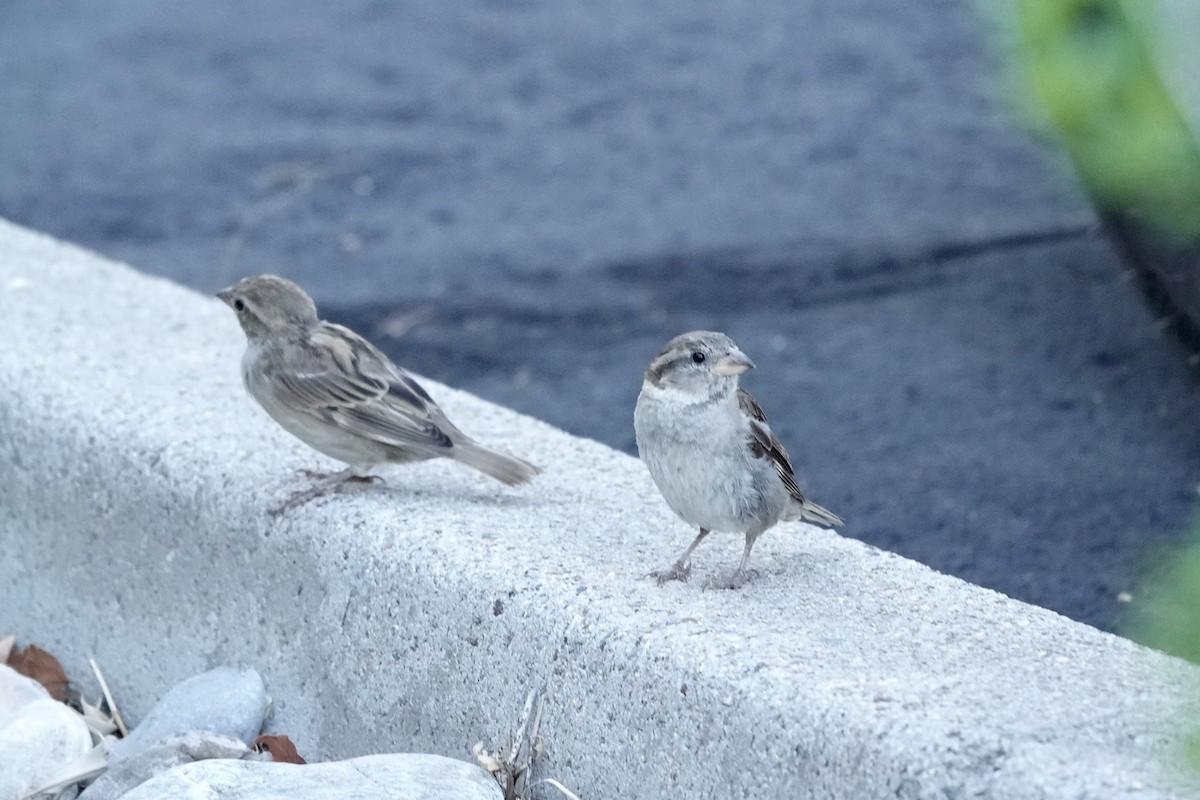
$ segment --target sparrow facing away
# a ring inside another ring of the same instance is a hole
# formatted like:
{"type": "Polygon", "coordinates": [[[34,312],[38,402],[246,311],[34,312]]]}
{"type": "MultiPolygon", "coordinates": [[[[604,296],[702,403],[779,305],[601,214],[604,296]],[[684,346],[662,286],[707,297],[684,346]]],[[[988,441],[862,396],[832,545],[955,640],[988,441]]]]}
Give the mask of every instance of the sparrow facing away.
{"type": "Polygon", "coordinates": [[[744,554],[738,567],[728,580],[709,584],[714,587],[738,588],[753,575],[746,568],[756,538],[778,522],[802,518],[830,528],[844,524],[838,516],[808,500],[797,484],[787,451],[771,431],[762,409],[748,392],[738,386],[738,376],[755,365],[723,332],[693,331],[673,338],[653,360],[646,371],[633,418],[639,454],[668,505],[684,521],[699,528],[699,533],[671,568],[650,573],[660,584],[672,580],[686,580],[691,571],[690,554],[712,530],[745,534],[744,554]]]}
{"type": "Polygon", "coordinates": [[[349,329],[319,319],[314,302],[299,286],[279,276],[263,275],[244,279],[216,295],[234,310],[249,342],[242,360],[242,377],[247,391],[281,427],[320,452],[349,465],[347,469],[331,475],[308,474],[321,480],[309,490],[299,492],[273,513],[278,514],[352,481],[371,482],[370,469],[382,463],[401,463],[444,457],[466,464],[510,486],[526,482],[540,471],[534,465],[480,446],[452,424],[423,388],[371,343],[349,329]]]}

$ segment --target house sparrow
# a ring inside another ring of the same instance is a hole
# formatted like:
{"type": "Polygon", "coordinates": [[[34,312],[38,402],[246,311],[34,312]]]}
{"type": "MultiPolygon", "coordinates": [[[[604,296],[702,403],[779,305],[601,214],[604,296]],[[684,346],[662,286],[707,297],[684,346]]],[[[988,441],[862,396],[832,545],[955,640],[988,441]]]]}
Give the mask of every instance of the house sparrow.
{"type": "Polygon", "coordinates": [[[311,488],[294,495],[274,513],[278,514],[350,482],[368,482],[379,479],[368,474],[372,468],[384,462],[399,463],[444,457],[466,464],[510,486],[528,481],[540,471],[527,462],[482,447],[453,425],[421,386],[368,341],[347,328],[321,320],[312,299],[295,284],[274,274],[246,278],[216,295],[235,311],[249,343],[242,359],[242,377],[247,391],[283,428],[317,450],[349,465],[347,470],[330,475],[308,474],[321,480],[311,488]]]}
{"type": "Polygon", "coordinates": [[[684,521],[699,528],[699,533],[671,568],[650,573],[660,583],[689,577],[691,553],[712,530],[744,533],[745,551],[737,570],[725,581],[712,583],[713,587],[738,588],[752,576],[746,568],[756,538],[781,520],[806,519],[826,527],[843,525],[841,518],[807,499],[796,483],[787,452],[771,431],[763,412],[752,396],[738,385],[738,376],[755,366],[725,333],[694,331],[672,338],[646,369],[634,416],[638,452],[669,507],[684,521]]]}

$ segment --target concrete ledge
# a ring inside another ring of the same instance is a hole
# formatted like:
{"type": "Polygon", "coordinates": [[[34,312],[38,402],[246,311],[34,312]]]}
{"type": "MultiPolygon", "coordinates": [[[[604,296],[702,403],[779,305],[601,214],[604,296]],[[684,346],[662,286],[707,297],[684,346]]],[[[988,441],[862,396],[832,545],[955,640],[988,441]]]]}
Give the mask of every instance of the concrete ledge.
{"type": "Polygon", "coordinates": [[[716,537],[701,549],[693,584],[658,587],[639,577],[675,556],[691,533],[669,514],[637,460],[433,383],[429,389],[468,433],[544,465],[546,473],[524,490],[504,490],[448,463],[388,471],[389,487],[320,501],[273,522],[265,510],[297,485],[296,469],[330,465],[278,429],[244,394],[237,379],[243,337],[229,311],[213,300],[0,221],[0,548],[0,630],[36,640],[62,656],[71,675],[84,676],[89,653],[104,664],[129,717],[137,720],[171,683],[217,662],[244,662],[263,671],[276,702],[274,722],[312,758],[419,749],[464,758],[474,740],[506,731],[531,686],[547,691],[548,772],[587,797],[872,797],[1111,798],[1187,796],[1194,791],[1158,763],[1182,731],[1177,719],[1199,719],[1200,676],[1195,668],[834,534],[799,525],[776,528],[755,549],[762,578],[739,593],[700,591],[705,573],[735,564],[741,543],[716,537]]]}

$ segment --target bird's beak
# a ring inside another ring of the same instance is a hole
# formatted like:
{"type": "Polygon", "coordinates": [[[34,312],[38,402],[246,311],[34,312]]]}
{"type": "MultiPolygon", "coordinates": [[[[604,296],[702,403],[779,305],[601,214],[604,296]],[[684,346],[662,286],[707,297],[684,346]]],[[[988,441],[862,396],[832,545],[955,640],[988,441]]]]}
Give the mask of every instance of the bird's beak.
{"type": "Polygon", "coordinates": [[[732,348],[729,353],[718,360],[714,366],[714,372],[719,375],[727,377],[736,376],[754,368],[755,365],[750,358],[737,348],[732,348]]]}
{"type": "Polygon", "coordinates": [[[232,287],[231,287],[218,292],[217,292],[215,296],[224,302],[228,306],[232,307],[232,287]]]}

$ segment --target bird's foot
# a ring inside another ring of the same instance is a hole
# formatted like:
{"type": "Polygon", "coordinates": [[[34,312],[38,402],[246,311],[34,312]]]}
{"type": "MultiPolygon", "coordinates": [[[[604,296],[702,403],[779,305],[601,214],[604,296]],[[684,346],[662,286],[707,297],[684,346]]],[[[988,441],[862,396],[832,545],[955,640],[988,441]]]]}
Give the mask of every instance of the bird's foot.
{"type": "Polygon", "coordinates": [[[337,484],[348,483],[383,483],[384,479],[377,475],[359,475],[346,470],[332,473],[303,469],[299,472],[311,480],[322,482],[329,482],[337,484]]]}
{"type": "Polygon", "coordinates": [[[759,577],[760,573],[756,570],[752,569],[738,569],[725,579],[710,578],[704,585],[704,590],[717,589],[735,590],[740,588],[750,581],[759,577]]]}
{"type": "Polygon", "coordinates": [[[300,469],[299,472],[308,479],[316,481],[325,480],[336,475],[340,475],[342,473],[331,473],[308,469],[300,469]]]}
{"type": "Polygon", "coordinates": [[[650,572],[646,577],[654,578],[658,585],[662,585],[668,582],[677,580],[686,582],[691,574],[692,568],[690,561],[686,562],[678,561],[671,568],[664,570],[658,570],[650,572]]]}
{"type": "Polygon", "coordinates": [[[373,475],[358,475],[349,470],[345,470],[335,473],[324,473],[308,470],[301,470],[305,475],[317,481],[313,486],[293,494],[281,505],[270,512],[272,517],[278,517],[291,510],[319,497],[334,493],[338,493],[346,490],[350,484],[369,484],[384,481],[381,477],[373,475]]]}

